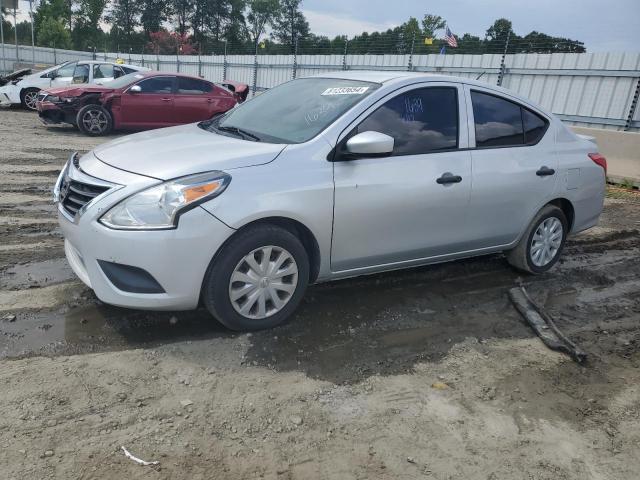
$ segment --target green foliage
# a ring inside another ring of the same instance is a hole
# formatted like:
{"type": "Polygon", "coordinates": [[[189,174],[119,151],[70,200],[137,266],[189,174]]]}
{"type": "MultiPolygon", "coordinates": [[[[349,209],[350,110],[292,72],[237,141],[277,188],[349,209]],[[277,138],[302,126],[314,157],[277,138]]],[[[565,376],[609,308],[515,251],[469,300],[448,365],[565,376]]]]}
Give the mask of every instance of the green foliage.
{"type": "Polygon", "coordinates": [[[70,49],[72,46],[71,34],[61,19],[58,19],[49,17],[43,20],[38,31],[38,44],[47,47],[53,47],[63,49],[70,49]]]}
{"type": "MultiPolygon", "coordinates": [[[[36,43],[40,45],[50,44],[55,37],[58,46],[71,42],[71,46],[78,49],[117,50],[124,53],[149,51],[153,32],[177,33],[200,53],[253,53],[257,47],[260,53],[291,53],[297,44],[299,53],[343,53],[346,45],[350,54],[437,54],[444,43],[441,37],[447,22],[440,16],[426,13],[420,18],[411,17],[400,26],[377,32],[364,32],[349,39],[345,36],[338,36],[332,39],[312,33],[302,10],[303,0],[174,0],[170,2],[166,0],[42,0],[38,5],[35,14],[36,43]],[[433,39],[432,45],[424,42],[427,38],[433,39]],[[60,24],[64,27],[66,34],[60,33],[60,24]]],[[[507,53],[521,53],[585,52],[584,44],[567,38],[555,37],[534,31],[520,38],[514,31],[511,21],[500,17],[487,29],[485,39],[467,33],[457,36],[458,48],[447,48],[447,53],[503,53],[509,38],[507,53]]],[[[20,43],[30,44],[30,31],[25,24],[18,24],[18,34],[20,43]]],[[[8,40],[13,37],[13,28],[9,22],[5,22],[5,35],[8,40]]]]}

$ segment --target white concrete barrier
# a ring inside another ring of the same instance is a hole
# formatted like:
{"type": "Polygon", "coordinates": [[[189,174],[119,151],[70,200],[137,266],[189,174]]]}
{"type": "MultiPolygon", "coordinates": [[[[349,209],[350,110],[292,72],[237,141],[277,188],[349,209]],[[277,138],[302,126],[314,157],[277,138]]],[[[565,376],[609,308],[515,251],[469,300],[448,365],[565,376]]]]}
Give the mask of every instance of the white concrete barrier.
{"type": "Polygon", "coordinates": [[[595,138],[600,152],[607,158],[609,179],[616,182],[631,183],[635,184],[635,186],[640,187],[640,133],[609,130],[571,126],[572,130],[576,133],[590,136],[595,138]]]}

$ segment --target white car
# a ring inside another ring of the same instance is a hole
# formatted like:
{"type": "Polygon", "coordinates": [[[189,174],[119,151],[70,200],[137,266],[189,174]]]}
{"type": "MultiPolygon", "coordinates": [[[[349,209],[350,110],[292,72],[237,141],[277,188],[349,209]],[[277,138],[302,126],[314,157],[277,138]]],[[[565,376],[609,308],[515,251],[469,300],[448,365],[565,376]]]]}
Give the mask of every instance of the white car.
{"type": "MultiPolygon", "coordinates": [[[[272,89],[212,120],[126,136],[103,144],[83,156],[73,155],[61,174],[54,190],[67,259],[75,272],[105,303],[136,308],[166,310],[190,310],[202,302],[217,319],[232,329],[249,330],[276,326],[294,312],[308,284],[504,251],[511,265],[534,274],[546,273],[558,260],[567,236],[596,225],[604,203],[606,162],[594,143],[573,133],[557,117],[507,90],[469,79],[404,72],[350,71],[294,80],[272,89]]],[[[352,292],[354,297],[366,297],[366,289],[352,292]]]]}
{"type": "Polygon", "coordinates": [[[99,61],[78,61],[74,62],[67,62],[21,78],[10,83],[0,88],[0,105],[14,105],[20,104],[27,109],[35,110],[37,97],[40,90],[55,87],[61,87],[73,84],[95,83],[102,84],[124,75],[138,71],[149,71],[149,68],[131,65],[99,61]]]}

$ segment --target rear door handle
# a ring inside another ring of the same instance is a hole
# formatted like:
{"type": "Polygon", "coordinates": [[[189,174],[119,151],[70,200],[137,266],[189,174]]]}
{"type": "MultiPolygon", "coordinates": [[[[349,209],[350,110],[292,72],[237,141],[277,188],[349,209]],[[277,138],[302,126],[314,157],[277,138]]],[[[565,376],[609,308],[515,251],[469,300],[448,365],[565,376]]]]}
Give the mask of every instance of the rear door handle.
{"type": "Polygon", "coordinates": [[[437,183],[443,185],[456,183],[460,183],[462,181],[462,177],[458,175],[454,175],[450,172],[446,172],[440,177],[436,180],[437,183]]]}
{"type": "Polygon", "coordinates": [[[547,167],[548,166],[542,166],[536,173],[537,176],[548,176],[553,175],[555,174],[555,170],[547,167]]]}
{"type": "Polygon", "coordinates": [[[167,102],[172,100],[172,98],[161,98],[161,101],[163,101],[167,102]]]}

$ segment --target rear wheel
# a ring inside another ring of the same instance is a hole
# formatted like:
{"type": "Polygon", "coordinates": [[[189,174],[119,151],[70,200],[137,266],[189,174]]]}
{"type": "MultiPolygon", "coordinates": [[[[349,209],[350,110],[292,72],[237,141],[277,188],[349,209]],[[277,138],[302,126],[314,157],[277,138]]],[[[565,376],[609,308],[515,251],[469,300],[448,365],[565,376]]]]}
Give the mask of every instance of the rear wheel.
{"type": "Polygon", "coordinates": [[[285,321],[295,310],[304,295],[309,279],[309,259],[304,247],[298,238],[289,231],[276,226],[260,225],[241,232],[222,248],[208,269],[203,285],[202,296],[205,305],[212,315],[231,330],[256,330],[273,327],[285,321]]]}
{"type": "Polygon", "coordinates": [[[113,119],[111,113],[106,109],[100,105],[90,104],[91,105],[86,105],[80,109],[76,117],[76,124],[79,130],[87,135],[94,136],[106,135],[113,129],[113,119]]]}
{"type": "Polygon", "coordinates": [[[558,260],[563,249],[568,231],[568,224],[565,214],[559,207],[552,205],[547,205],[539,211],[516,247],[507,253],[507,258],[510,264],[520,270],[535,274],[541,274],[551,269],[558,260]]]}
{"type": "Polygon", "coordinates": [[[40,90],[36,88],[27,88],[22,91],[20,95],[21,103],[23,107],[29,110],[37,110],[37,97],[40,90]]]}

